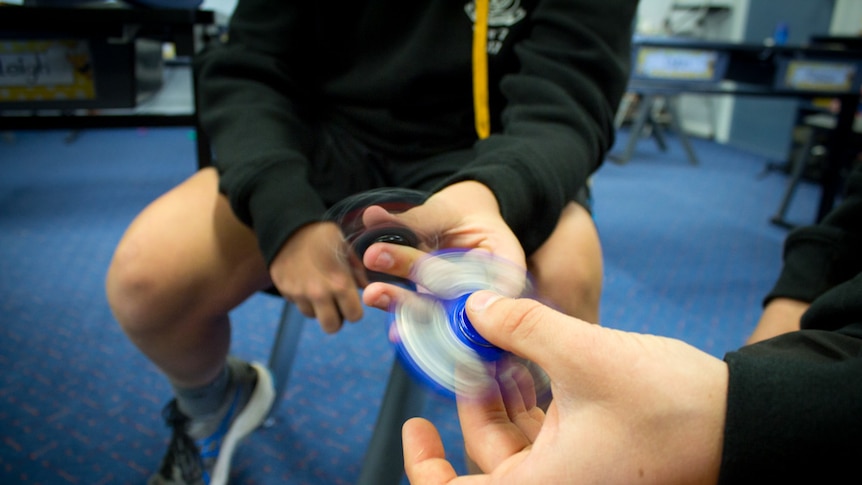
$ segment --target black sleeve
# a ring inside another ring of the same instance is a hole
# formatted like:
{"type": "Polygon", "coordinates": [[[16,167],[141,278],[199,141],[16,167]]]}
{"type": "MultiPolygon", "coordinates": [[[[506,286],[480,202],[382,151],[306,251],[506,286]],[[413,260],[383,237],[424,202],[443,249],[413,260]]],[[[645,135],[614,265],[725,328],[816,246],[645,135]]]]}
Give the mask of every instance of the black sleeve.
{"type": "Polygon", "coordinates": [[[729,353],[725,357],[730,373],[722,465],[719,484],[757,483],[862,483],[862,468],[858,465],[862,452],[862,318],[856,324],[845,327],[840,331],[805,330],[787,334],[729,353]]]}
{"type": "MultiPolygon", "coordinates": [[[[628,79],[632,19],[637,4],[628,0],[584,1],[540,0],[530,9],[529,34],[515,46],[520,70],[503,75],[499,87],[507,102],[502,114],[502,130],[475,145],[477,159],[443,185],[474,179],[488,185],[497,197],[504,217],[530,254],[550,235],[565,204],[573,198],[599,164],[612,141],[614,114],[628,79]]],[[[314,2],[281,2],[269,0],[240,0],[231,23],[229,45],[205,52],[198,65],[202,124],[213,139],[220,184],[238,217],[254,228],[266,260],[270,263],[283,241],[300,226],[320,218],[325,209],[319,197],[306,180],[310,139],[305,104],[315,90],[309,74],[319,69],[318,47],[308,41],[322,36],[308,29],[326,29],[314,24],[314,2]]],[[[400,36],[389,33],[395,42],[400,36]]]]}
{"type": "Polygon", "coordinates": [[[309,142],[308,127],[300,102],[307,93],[298,73],[309,65],[313,47],[302,41],[306,26],[300,21],[304,2],[284,2],[265,0],[240,0],[232,17],[227,44],[214,46],[203,52],[196,60],[201,123],[213,142],[215,157],[214,163],[220,174],[220,190],[226,194],[236,215],[255,230],[264,256],[268,264],[274,258],[282,242],[299,227],[320,218],[326,208],[307,180],[309,142]]]}
{"type": "Polygon", "coordinates": [[[862,469],[857,465],[862,453],[862,267],[860,263],[862,219],[862,172],[860,167],[848,179],[846,197],[838,207],[818,225],[794,231],[785,243],[785,266],[771,296],[785,296],[812,302],[801,321],[803,330],[786,334],[729,353],[724,357],[730,371],[721,483],[862,483],[862,469]]]}
{"type": "Polygon", "coordinates": [[[765,299],[765,304],[775,297],[785,297],[807,302],[811,302],[830,288],[862,272],[862,199],[862,165],[857,164],[857,169],[848,177],[846,193],[843,202],[819,224],[794,230],[788,236],[784,244],[783,267],[777,282],[765,299]]]}
{"type": "Polygon", "coordinates": [[[502,130],[475,144],[477,159],[445,183],[471,179],[489,186],[498,199],[503,217],[519,238],[527,254],[534,252],[553,230],[564,205],[571,200],[601,163],[613,140],[613,118],[627,84],[630,61],[631,27],[637,3],[625,0],[585,1],[540,1],[532,15],[529,35],[514,48],[520,62],[520,71],[503,76],[500,87],[507,104],[502,114],[502,130]]]}

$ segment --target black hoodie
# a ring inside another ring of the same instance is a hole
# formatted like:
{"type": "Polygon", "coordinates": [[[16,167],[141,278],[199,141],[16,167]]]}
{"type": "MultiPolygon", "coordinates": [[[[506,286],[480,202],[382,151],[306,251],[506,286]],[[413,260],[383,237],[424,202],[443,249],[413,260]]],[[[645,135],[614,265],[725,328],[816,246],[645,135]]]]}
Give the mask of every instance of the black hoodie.
{"type": "Polygon", "coordinates": [[[785,242],[783,271],[767,298],[784,297],[812,303],[800,322],[803,329],[743,348],[725,356],[730,374],[721,483],[862,483],[862,343],[862,165],[849,177],[846,198],[821,224],[794,230],[785,242]]]}
{"type": "Polygon", "coordinates": [[[627,84],[632,21],[638,2],[629,0],[511,0],[491,3],[488,25],[488,67],[492,136],[479,141],[474,126],[471,53],[474,7],[472,0],[402,0],[340,1],[240,0],[231,20],[228,43],[207,49],[198,60],[201,121],[213,143],[221,189],[228,197],[237,216],[254,229],[267,262],[271,262],[284,242],[301,226],[321,219],[326,208],[306,177],[314,122],[335,123],[391,160],[419,160],[455,149],[474,148],[475,158],[444,183],[479,180],[496,194],[503,216],[530,255],[551,233],[565,204],[570,201],[600,164],[612,142],[614,113],[627,84]]]}

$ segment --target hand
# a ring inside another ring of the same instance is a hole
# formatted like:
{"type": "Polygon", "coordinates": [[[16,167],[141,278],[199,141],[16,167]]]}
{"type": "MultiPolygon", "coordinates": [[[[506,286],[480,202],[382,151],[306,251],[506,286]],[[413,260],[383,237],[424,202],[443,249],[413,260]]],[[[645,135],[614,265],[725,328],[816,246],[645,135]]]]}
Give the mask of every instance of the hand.
{"type": "MultiPolygon", "coordinates": [[[[571,318],[531,300],[503,298],[483,290],[468,299],[468,318],[487,340],[541,366],[550,376],[554,397],[546,416],[536,409],[527,391],[501,381],[493,400],[458,400],[458,411],[468,454],[487,475],[458,478],[451,464],[446,461],[440,436],[431,423],[416,417],[404,425],[404,460],[410,483],[420,485],[451,483],[621,483],[715,483],[720,469],[728,376],[725,363],[678,340],[618,331],[571,318]]],[[[399,299],[401,289],[387,288],[387,298],[399,299]]]]}
{"type": "Polygon", "coordinates": [[[338,224],[327,222],[308,224],[299,229],[279,251],[270,268],[271,277],[278,291],[287,299],[293,302],[304,315],[317,319],[325,332],[334,333],[340,329],[344,319],[354,322],[362,318],[363,312],[357,288],[367,284],[361,264],[346,243],[338,224]]]}
{"type": "MultiPolygon", "coordinates": [[[[407,226],[419,235],[422,242],[418,249],[390,244],[380,243],[371,245],[364,254],[363,263],[370,270],[416,281],[416,263],[426,257],[429,250],[453,248],[484,251],[523,269],[526,276],[526,258],[519,241],[501,216],[496,198],[489,188],[478,182],[466,181],[447,187],[431,196],[421,205],[399,214],[392,214],[380,207],[371,206],[363,213],[363,222],[366,227],[370,227],[392,223],[407,226]]],[[[378,296],[385,296],[387,290],[380,287],[386,283],[373,283],[367,287],[363,296],[365,304],[387,311],[391,310],[388,300],[379,299],[378,296]]]]}
{"type": "MultiPolygon", "coordinates": [[[[366,227],[392,222],[409,227],[421,236],[431,239],[430,243],[420,246],[422,250],[451,248],[478,249],[486,251],[522,267],[526,267],[526,258],[519,241],[503,219],[493,192],[483,184],[472,181],[458,183],[445,188],[429,197],[423,204],[398,214],[391,214],[380,207],[369,207],[363,215],[363,221],[366,227]]],[[[364,261],[370,270],[386,272],[387,267],[375,267],[375,257],[364,261]]]]}

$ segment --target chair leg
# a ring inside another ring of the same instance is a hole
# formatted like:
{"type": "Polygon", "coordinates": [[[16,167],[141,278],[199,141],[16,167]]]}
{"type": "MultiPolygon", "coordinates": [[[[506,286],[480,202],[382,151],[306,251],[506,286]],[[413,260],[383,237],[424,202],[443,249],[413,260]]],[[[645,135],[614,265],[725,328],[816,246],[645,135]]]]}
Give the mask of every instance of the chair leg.
{"type": "Polygon", "coordinates": [[[275,391],[275,401],[264,424],[265,427],[273,426],[275,419],[275,415],[286,387],[297,351],[299,342],[306,318],[291,302],[285,302],[280,319],[275,339],[270,355],[268,366],[273,375],[275,391]]]}
{"type": "Polygon", "coordinates": [[[633,92],[627,92],[622,98],[614,119],[614,126],[615,130],[619,130],[625,122],[632,105],[636,100],[638,95],[633,92]]]}
{"type": "Polygon", "coordinates": [[[623,165],[629,162],[634,154],[636,146],[646,127],[656,99],[656,95],[644,94],[640,100],[635,118],[631,127],[629,136],[625,148],[621,154],[610,154],[608,158],[617,163],[623,165]]]}
{"type": "Polygon", "coordinates": [[[424,405],[426,394],[425,388],[409,375],[402,365],[400,360],[396,357],[393,362],[388,382],[372,437],[365,456],[357,485],[396,485],[400,483],[404,474],[401,429],[404,422],[409,418],[420,415],[424,405]]]}
{"type": "MultiPolygon", "coordinates": [[[[404,476],[402,453],[401,427],[408,418],[420,415],[424,406],[426,391],[422,385],[412,378],[396,356],[393,362],[373,433],[368,446],[357,485],[398,485],[404,476]]],[[[286,302],[283,308],[268,365],[273,375],[276,400],[264,425],[268,427],[274,424],[278,405],[287,385],[293,363],[295,359],[302,330],[307,319],[293,304],[286,302]]]]}
{"type": "Polygon", "coordinates": [[[783,197],[777,210],[770,220],[774,224],[786,228],[791,229],[795,226],[788,222],[785,218],[793,197],[798,187],[809,159],[815,140],[817,134],[817,130],[813,128],[809,128],[804,142],[793,162],[791,173],[787,183],[783,197]]]}
{"type": "Polygon", "coordinates": [[[676,133],[679,140],[682,145],[691,165],[698,166],[699,162],[689,138],[682,125],[682,119],[679,110],[679,102],[677,96],[670,96],[667,101],[670,115],[670,120],[672,128],[676,133]]]}

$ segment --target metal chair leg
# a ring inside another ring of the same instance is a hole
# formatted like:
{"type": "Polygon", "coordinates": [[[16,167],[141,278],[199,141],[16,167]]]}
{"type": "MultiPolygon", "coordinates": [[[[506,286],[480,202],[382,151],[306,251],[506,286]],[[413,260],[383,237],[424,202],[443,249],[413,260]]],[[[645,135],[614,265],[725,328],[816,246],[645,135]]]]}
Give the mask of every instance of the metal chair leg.
{"type": "Polygon", "coordinates": [[[668,109],[670,113],[670,123],[684,149],[690,163],[695,166],[699,165],[699,162],[689,138],[688,134],[684,131],[679,110],[679,104],[677,96],[671,96],[667,99],[668,109]]]}
{"type": "MultiPolygon", "coordinates": [[[[375,427],[367,449],[357,485],[398,485],[404,474],[402,455],[401,427],[406,420],[421,413],[426,397],[426,390],[408,374],[396,357],[392,365],[386,389],[383,396],[375,427]]],[[[269,361],[269,368],[273,374],[276,400],[265,423],[268,428],[275,423],[275,414],[286,387],[293,363],[295,359],[302,330],[307,319],[293,304],[286,302],[283,308],[269,361]]]]}
{"type": "Polygon", "coordinates": [[[786,188],[779,206],[775,214],[771,217],[770,221],[774,224],[786,228],[790,229],[795,226],[788,222],[785,217],[793,197],[799,185],[813,148],[817,130],[809,126],[804,144],[803,144],[793,162],[792,169],[786,188]]]}
{"type": "Polygon", "coordinates": [[[297,353],[299,342],[306,318],[293,304],[286,302],[282,310],[276,335],[270,355],[268,366],[273,375],[276,399],[264,424],[265,428],[271,426],[275,423],[275,413],[286,388],[288,379],[297,353]]]}
{"type": "Polygon", "coordinates": [[[641,99],[625,148],[621,154],[610,154],[608,158],[617,163],[623,165],[629,162],[634,154],[637,144],[640,139],[650,117],[653,105],[656,99],[656,95],[644,94],[641,99]]]}
{"type": "Polygon", "coordinates": [[[387,387],[383,397],[375,428],[366,453],[357,485],[398,485],[404,475],[401,427],[406,420],[421,413],[425,400],[426,390],[411,377],[403,367],[397,357],[393,362],[387,387]]]}

